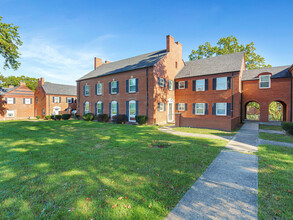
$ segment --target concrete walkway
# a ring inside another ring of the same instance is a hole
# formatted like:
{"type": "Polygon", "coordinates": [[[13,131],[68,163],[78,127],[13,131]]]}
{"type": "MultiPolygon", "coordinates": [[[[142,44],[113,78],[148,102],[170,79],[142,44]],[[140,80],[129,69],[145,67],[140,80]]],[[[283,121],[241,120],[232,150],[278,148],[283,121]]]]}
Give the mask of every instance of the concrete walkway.
{"type": "Polygon", "coordinates": [[[242,152],[248,153],[257,151],[258,137],[258,123],[254,122],[246,122],[240,130],[226,146],[228,149],[223,150],[212,163],[204,173],[184,196],[176,206],[169,214],[166,219],[257,219],[257,202],[258,180],[257,174],[258,170],[258,159],[256,155],[244,154],[242,152]]]}
{"type": "Polygon", "coordinates": [[[157,130],[159,130],[163,132],[168,133],[175,135],[191,137],[207,138],[223,140],[229,141],[230,140],[234,137],[232,136],[220,136],[208,134],[204,134],[192,133],[187,132],[175,131],[173,130],[173,126],[165,126],[167,127],[162,127],[157,130]]]}

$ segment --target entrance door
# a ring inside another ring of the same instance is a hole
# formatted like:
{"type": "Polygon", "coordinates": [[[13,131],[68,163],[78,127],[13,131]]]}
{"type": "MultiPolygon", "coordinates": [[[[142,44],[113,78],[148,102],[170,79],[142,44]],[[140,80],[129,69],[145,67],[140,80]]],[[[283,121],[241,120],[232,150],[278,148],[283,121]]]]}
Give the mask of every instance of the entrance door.
{"type": "Polygon", "coordinates": [[[132,122],[136,122],[135,118],[136,114],[136,102],[134,101],[130,101],[129,104],[129,121],[132,122]]]}
{"type": "Polygon", "coordinates": [[[168,122],[174,122],[173,105],[175,104],[172,102],[168,102],[168,122]]]}
{"type": "Polygon", "coordinates": [[[61,111],[61,107],[59,107],[57,106],[53,108],[53,114],[55,115],[59,115],[59,111],[61,111]]]}

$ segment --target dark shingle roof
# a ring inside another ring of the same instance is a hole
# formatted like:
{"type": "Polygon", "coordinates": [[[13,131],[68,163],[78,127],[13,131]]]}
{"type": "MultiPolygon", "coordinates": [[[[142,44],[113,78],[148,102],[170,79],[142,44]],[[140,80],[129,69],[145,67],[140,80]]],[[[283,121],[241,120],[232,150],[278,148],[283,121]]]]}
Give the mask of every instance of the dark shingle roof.
{"type": "Polygon", "coordinates": [[[60,84],[51,83],[47,82],[45,82],[43,86],[44,91],[45,89],[46,94],[62,95],[75,96],[77,95],[77,90],[76,86],[60,84]]]}
{"type": "Polygon", "coordinates": [[[4,87],[0,87],[0,95],[4,95],[9,92],[19,87],[8,88],[4,87]]]}
{"type": "Polygon", "coordinates": [[[271,79],[276,78],[286,78],[290,77],[290,71],[289,73],[290,65],[287,66],[283,66],[266,68],[249,70],[245,70],[243,73],[242,79],[243,81],[252,80],[258,80],[257,76],[262,73],[267,72],[271,73],[272,75],[271,79]]]}
{"type": "Polygon", "coordinates": [[[185,62],[185,66],[182,69],[176,76],[175,78],[182,78],[207,75],[222,73],[239,71],[241,70],[242,62],[243,62],[244,54],[243,52],[238,52],[236,53],[230,54],[217,56],[198,60],[193,61],[185,62]]]}
{"type": "Polygon", "coordinates": [[[166,50],[159,50],[161,51],[157,51],[137,56],[113,62],[101,65],[97,69],[90,72],[79,79],[77,81],[85,80],[86,79],[98,77],[113,74],[132,70],[144,68],[153,66],[160,60],[168,53],[166,50]]]}

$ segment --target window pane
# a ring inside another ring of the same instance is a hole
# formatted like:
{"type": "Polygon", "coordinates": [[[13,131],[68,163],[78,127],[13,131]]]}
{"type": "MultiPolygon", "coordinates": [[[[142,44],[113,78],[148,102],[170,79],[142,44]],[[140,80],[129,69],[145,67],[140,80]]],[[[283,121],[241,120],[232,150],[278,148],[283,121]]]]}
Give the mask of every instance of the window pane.
{"type": "Polygon", "coordinates": [[[220,77],[222,78],[217,78],[217,90],[223,90],[227,89],[227,77],[220,77]]]}
{"type": "Polygon", "coordinates": [[[13,98],[7,98],[7,104],[13,104],[13,98]]]}
{"type": "Polygon", "coordinates": [[[185,87],[185,81],[180,81],[179,84],[179,89],[184,89],[185,87]]]}
{"type": "Polygon", "coordinates": [[[97,85],[97,94],[101,94],[102,92],[102,85],[103,84],[99,83],[97,85]]]}
{"type": "Polygon", "coordinates": [[[196,80],[196,91],[204,91],[205,89],[205,80],[196,80]]]}
{"type": "Polygon", "coordinates": [[[226,115],[226,103],[217,103],[216,106],[216,114],[219,115],[226,115]]]}
{"type": "Polygon", "coordinates": [[[136,90],[136,79],[130,79],[129,82],[129,91],[131,92],[135,92],[136,90]]]}
{"type": "Polygon", "coordinates": [[[130,103],[129,106],[129,114],[131,115],[135,115],[136,113],[136,103],[130,103]]]}
{"type": "Polygon", "coordinates": [[[112,103],[112,114],[115,115],[117,114],[117,103],[112,103]]]}

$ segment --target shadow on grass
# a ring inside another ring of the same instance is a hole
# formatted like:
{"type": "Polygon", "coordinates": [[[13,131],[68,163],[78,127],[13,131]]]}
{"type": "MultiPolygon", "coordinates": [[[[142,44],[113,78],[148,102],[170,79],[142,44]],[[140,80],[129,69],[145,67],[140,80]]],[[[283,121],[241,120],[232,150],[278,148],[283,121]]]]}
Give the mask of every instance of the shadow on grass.
{"type": "Polygon", "coordinates": [[[206,139],[199,139],[175,136],[160,132],[155,127],[147,126],[114,125],[106,123],[75,121],[47,121],[33,122],[11,121],[0,123],[0,196],[1,200],[0,213],[1,218],[112,218],[149,218],[153,219],[162,218],[167,215],[193,183],[204,171],[225,145],[225,141],[206,139]],[[167,148],[162,149],[150,147],[154,140],[162,141],[171,145],[167,148]]]}

